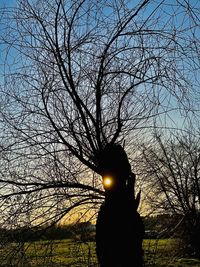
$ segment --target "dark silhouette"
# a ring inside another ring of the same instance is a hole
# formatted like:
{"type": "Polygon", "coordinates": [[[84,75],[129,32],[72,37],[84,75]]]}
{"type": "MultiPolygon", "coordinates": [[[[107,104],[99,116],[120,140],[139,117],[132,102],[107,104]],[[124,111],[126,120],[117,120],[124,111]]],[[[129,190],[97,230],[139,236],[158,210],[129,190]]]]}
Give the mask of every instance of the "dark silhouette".
{"type": "Polygon", "coordinates": [[[183,226],[183,231],[182,236],[184,243],[184,253],[187,255],[189,255],[197,258],[200,259],[200,212],[197,211],[194,206],[192,206],[190,211],[186,214],[184,218],[182,228],[183,226]]]}
{"type": "Polygon", "coordinates": [[[96,229],[96,248],[98,260],[101,267],[139,267],[143,266],[143,260],[142,241],[144,234],[144,226],[137,209],[139,202],[139,195],[135,200],[134,193],[135,175],[131,172],[131,168],[126,154],[123,148],[119,145],[113,144],[108,144],[99,156],[99,168],[102,174],[105,191],[105,200],[100,209],[97,220],[96,229]],[[112,181],[107,184],[108,175],[112,181]]]}

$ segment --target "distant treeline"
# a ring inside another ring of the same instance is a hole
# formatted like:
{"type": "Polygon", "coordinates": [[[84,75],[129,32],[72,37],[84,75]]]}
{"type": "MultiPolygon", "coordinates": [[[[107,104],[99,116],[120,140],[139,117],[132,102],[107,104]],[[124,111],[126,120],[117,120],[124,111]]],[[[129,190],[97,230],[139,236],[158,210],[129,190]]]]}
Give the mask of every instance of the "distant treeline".
{"type": "MultiPolygon", "coordinates": [[[[1,243],[14,242],[27,242],[41,240],[56,240],[73,238],[77,240],[83,241],[94,240],[95,234],[95,226],[89,222],[81,222],[76,224],[66,225],[54,225],[52,226],[48,225],[41,227],[23,227],[15,229],[0,229],[0,237],[1,243]]],[[[145,226],[146,233],[145,238],[167,238],[173,235],[177,236],[181,233],[182,229],[181,224],[182,217],[179,215],[175,215],[164,214],[156,216],[152,216],[144,218],[143,219],[145,226]]]]}
{"type": "Polygon", "coordinates": [[[146,238],[152,237],[156,238],[168,238],[173,236],[174,237],[182,237],[182,235],[184,231],[184,225],[185,221],[183,215],[179,214],[159,214],[161,215],[153,216],[149,216],[145,218],[143,218],[144,223],[146,232],[146,238]],[[152,236],[151,235],[152,232],[152,236]]]}
{"type": "Polygon", "coordinates": [[[56,240],[72,238],[83,239],[88,235],[89,237],[92,234],[94,237],[95,226],[93,225],[89,222],[80,222],[82,223],[78,223],[69,225],[55,225],[51,226],[47,225],[42,227],[23,227],[15,229],[10,229],[0,228],[0,236],[1,244],[12,242],[26,242],[42,240],[56,240]]]}

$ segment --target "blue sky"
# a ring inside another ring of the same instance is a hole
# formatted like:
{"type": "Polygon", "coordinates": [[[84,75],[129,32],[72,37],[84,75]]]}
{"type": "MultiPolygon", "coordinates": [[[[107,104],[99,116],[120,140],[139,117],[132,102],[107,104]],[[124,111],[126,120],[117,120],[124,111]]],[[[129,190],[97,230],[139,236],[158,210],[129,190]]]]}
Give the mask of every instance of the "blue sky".
{"type": "MultiPolygon", "coordinates": [[[[0,84],[1,84],[3,79],[2,76],[4,72],[5,68],[5,65],[3,64],[5,61],[5,57],[7,56],[5,48],[6,47],[1,41],[0,44],[0,84]]],[[[0,14],[4,12],[4,9],[9,10],[9,8],[16,7],[17,3],[17,0],[0,0],[0,14]]],[[[1,35],[4,31],[4,29],[6,25],[4,20],[3,23],[0,23],[0,27],[1,35]]],[[[11,57],[9,55],[10,59],[8,62],[12,61],[12,56],[11,57]]],[[[11,54],[12,55],[12,52],[11,54]]]]}
{"type": "MultiPolygon", "coordinates": [[[[17,2],[17,0],[0,0],[0,9],[4,9],[4,8],[8,9],[16,6],[17,2]]],[[[1,60],[0,65],[0,85],[2,82],[2,76],[5,66],[1,65],[4,60],[5,54],[2,52],[4,47],[1,43],[0,45],[0,51],[1,55],[0,56],[1,60]]],[[[169,115],[174,118],[176,123],[181,124],[182,124],[182,120],[175,112],[171,112],[169,115]]],[[[164,13],[171,13],[174,7],[173,5],[166,5],[164,9],[164,13]]],[[[199,3],[198,6],[198,8],[200,4],[200,0],[199,1],[199,2],[196,0],[191,0],[191,3],[195,4],[199,3]]],[[[13,49],[11,54],[10,52],[11,58],[8,60],[11,61],[12,63],[14,50],[13,49]]],[[[151,14],[151,9],[147,9],[145,12],[145,16],[149,15],[148,12],[150,12],[151,14]]],[[[182,14],[180,11],[179,18],[179,24],[182,20],[182,14]]],[[[169,1],[165,1],[169,4],[170,2],[172,3],[176,3],[172,0],[167,0],[169,1]]],[[[0,25],[0,31],[2,31],[3,30],[1,24],[0,25]]],[[[163,22],[166,22],[167,16],[163,20],[163,22]]],[[[195,75],[194,74],[193,72],[191,76],[195,75]]],[[[157,3],[159,2],[158,0],[157,3]]],[[[199,77],[198,78],[199,80],[199,77]]]]}
{"type": "Polygon", "coordinates": [[[17,1],[18,0],[0,0],[0,5],[1,9],[3,7],[12,7],[16,5],[17,1]]]}

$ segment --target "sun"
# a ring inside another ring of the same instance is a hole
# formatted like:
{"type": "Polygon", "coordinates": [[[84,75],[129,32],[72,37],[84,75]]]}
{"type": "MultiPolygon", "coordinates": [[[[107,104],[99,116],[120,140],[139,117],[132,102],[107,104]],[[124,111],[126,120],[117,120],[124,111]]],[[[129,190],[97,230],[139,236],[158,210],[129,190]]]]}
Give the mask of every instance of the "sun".
{"type": "Polygon", "coordinates": [[[112,183],[112,178],[108,176],[107,175],[104,179],[103,177],[103,185],[107,188],[111,186],[113,182],[112,183]]]}

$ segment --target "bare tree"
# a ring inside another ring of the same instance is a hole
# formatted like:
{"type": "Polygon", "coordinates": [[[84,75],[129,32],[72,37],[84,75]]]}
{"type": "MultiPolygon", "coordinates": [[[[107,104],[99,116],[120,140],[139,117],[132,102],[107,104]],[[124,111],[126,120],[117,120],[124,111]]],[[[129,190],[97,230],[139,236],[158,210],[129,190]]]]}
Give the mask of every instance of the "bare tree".
{"type": "Polygon", "coordinates": [[[192,104],[190,100],[198,85],[199,53],[198,49],[199,5],[196,1],[192,6],[189,1],[175,1],[171,7],[167,1],[158,2],[147,0],[134,2],[130,1],[67,1],[59,0],[36,1],[20,0],[16,8],[4,14],[1,23],[2,32],[1,41],[5,56],[4,71],[4,82],[1,88],[1,109],[0,118],[2,131],[1,138],[1,186],[2,212],[5,217],[5,223],[9,224],[23,225],[27,221],[33,224],[58,221],[71,210],[81,205],[93,205],[102,201],[104,194],[98,174],[102,175],[99,160],[99,156],[108,144],[123,144],[125,139],[129,145],[129,140],[137,135],[146,137],[147,128],[156,127],[171,127],[173,121],[169,119],[174,111],[189,112],[192,104]]]}
{"type": "Polygon", "coordinates": [[[200,181],[199,173],[200,169],[200,151],[199,134],[196,135],[183,133],[179,134],[167,139],[162,138],[159,136],[156,137],[157,144],[149,147],[145,146],[142,153],[146,170],[145,179],[148,186],[152,190],[147,195],[147,199],[149,199],[152,207],[158,212],[162,212],[174,215],[179,215],[180,220],[177,222],[177,226],[180,226],[178,230],[183,229],[182,237],[185,239],[187,251],[200,258],[199,244],[200,236],[199,220],[200,218],[200,181]]]}

